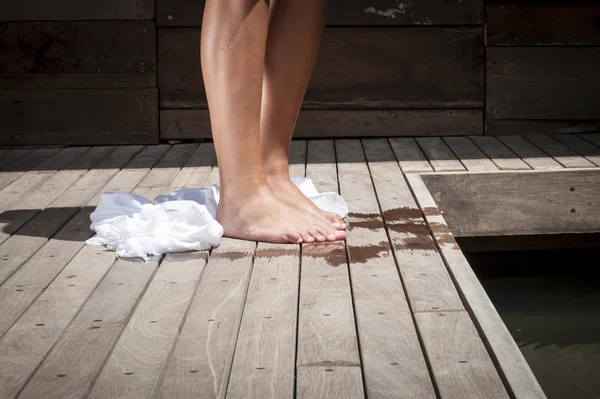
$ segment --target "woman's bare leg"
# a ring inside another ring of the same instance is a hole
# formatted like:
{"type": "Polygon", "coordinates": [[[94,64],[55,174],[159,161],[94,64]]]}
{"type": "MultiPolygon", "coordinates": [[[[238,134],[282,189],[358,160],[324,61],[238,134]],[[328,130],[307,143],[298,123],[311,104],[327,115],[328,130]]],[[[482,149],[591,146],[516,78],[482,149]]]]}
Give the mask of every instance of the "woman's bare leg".
{"type": "Polygon", "coordinates": [[[271,0],[271,7],[265,61],[265,68],[263,84],[261,123],[261,150],[267,179],[272,190],[282,200],[333,223],[339,228],[344,228],[342,218],[336,214],[323,212],[304,196],[290,180],[288,172],[288,153],[296,121],[317,55],[326,13],[326,0],[271,0]]]}
{"type": "Polygon", "coordinates": [[[268,14],[268,6],[265,0],[207,0],[205,8],[201,39],[201,62],[210,113],[211,123],[219,167],[221,186],[221,195],[216,218],[222,224],[226,236],[261,241],[294,243],[333,240],[344,237],[334,227],[318,218],[307,215],[280,200],[270,189],[265,175],[260,152],[260,115],[268,14]]]}

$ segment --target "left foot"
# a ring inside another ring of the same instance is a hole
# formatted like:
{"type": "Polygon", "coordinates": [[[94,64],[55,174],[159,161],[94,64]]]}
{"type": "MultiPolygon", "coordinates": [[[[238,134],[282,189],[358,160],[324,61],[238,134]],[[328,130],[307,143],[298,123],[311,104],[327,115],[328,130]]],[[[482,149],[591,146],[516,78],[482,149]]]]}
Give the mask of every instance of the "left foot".
{"type": "Polygon", "coordinates": [[[335,227],[340,230],[344,230],[346,226],[342,217],[335,213],[323,211],[318,207],[300,191],[300,189],[290,180],[289,176],[279,176],[267,175],[267,180],[271,189],[279,199],[303,211],[325,219],[335,227]]]}

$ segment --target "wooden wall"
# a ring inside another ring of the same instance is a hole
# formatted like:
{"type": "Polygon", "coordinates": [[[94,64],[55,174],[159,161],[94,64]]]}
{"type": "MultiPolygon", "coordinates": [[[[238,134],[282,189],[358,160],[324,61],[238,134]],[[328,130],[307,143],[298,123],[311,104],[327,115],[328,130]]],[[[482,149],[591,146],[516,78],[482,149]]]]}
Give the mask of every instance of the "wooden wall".
{"type": "MultiPolygon", "coordinates": [[[[523,1],[484,0],[329,0],[329,12],[318,60],[308,88],[296,132],[298,137],[497,134],[600,130],[600,102],[597,97],[600,82],[600,3],[596,1],[527,0],[523,1]]],[[[161,139],[210,138],[210,126],[198,55],[200,26],[204,2],[200,0],[24,0],[3,2],[0,11],[0,43],[0,145],[104,144],[111,143],[153,143],[161,139]]]]}

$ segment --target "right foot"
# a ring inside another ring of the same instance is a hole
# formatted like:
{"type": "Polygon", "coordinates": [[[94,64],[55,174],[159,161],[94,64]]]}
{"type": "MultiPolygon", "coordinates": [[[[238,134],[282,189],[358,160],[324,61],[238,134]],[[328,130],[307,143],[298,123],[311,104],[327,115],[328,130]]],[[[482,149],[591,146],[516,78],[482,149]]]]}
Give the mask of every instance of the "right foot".
{"type": "Polygon", "coordinates": [[[332,241],[340,240],[346,237],[345,231],[338,230],[333,226],[317,216],[299,210],[281,201],[268,187],[256,189],[250,193],[234,193],[228,192],[228,197],[221,196],[217,211],[217,220],[223,227],[225,236],[234,238],[275,243],[306,243],[332,241]]]}

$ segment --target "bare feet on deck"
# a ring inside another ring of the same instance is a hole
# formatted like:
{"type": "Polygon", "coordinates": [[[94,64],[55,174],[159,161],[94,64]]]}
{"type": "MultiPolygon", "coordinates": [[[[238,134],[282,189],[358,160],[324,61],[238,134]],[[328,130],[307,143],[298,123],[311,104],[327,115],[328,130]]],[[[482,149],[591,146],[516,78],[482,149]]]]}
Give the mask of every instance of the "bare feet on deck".
{"type": "Polygon", "coordinates": [[[267,175],[267,179],[270,187],[277,197],[284,202],[304,212],[309,213],[326,221],[339,230],[345,230],[346,226],[342,217],[335,213],[323,211],[319,208],[303,194],[297,186],[290,180],[289,176],[279,176],[267,175]]]}
{"type": "Polygon", "coordinates": [[[305,243],[334,241],[343,239],[347,236],[345,231],[340,231],[323,219],[312,214],[304,212],[295,207],[289,205],[278,198],[268,187],[258,188],[251,192],[227,192],[228,197],[223,195],[220,199],[217,211],[217,220],[223,227],[225,236],[233,238],[276,243],[305,243]]]}

